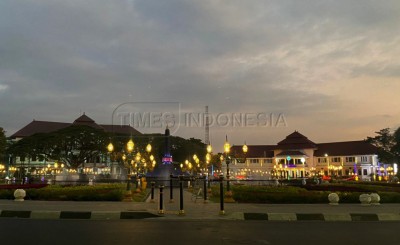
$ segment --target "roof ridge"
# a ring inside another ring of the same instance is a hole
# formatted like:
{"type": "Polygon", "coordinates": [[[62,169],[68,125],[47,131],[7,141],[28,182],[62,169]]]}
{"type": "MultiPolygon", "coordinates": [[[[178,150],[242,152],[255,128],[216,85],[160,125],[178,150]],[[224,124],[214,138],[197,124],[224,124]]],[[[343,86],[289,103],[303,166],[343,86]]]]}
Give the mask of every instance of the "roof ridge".
{"type": "Polygon", "coordinates": [[[343,143],[347,143],[362,142],[366,142],[368,143],[365,139],[363,140],[358,140],[344,141],[330,142],[320,143],[316,143],[317,145],[322,144],[328,144],[343,143]]]}
{"type": "Polygon", "coordinates": [[[30,123],[34,122],[38,122],[53,123],[59,123],[68,124],[72,124],[70,123],[64,122],[50,121],[38,120],[34,120],[30,123]]]}

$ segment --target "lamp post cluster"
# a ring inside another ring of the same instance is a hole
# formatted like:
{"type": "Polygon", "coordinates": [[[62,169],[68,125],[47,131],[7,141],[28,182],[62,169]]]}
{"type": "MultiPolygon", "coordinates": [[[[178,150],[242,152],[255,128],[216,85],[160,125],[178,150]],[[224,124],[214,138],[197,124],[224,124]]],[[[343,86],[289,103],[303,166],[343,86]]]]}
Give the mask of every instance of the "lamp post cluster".
{"type": "MultiPolygon", "coordinates": [[[[155,167],[156,163],[154,156],[151,154],[152,148],[150,143],[146,145],[145,151],[141,153],[138,148],[135,153],[135,144],[131,138],[126,144],[126,153],[123,149],[121,153],[122,154],[121,159],[127,171],[127,181],[126,192],[124,200],[127,201],[132,201],[132,197],[131,182],[132,176],[135,176],[136,188],[136,192],[141,192],[139,185],[140,177],[145,175],[148,169],[152,169],[155,167]]],[[[114,147],[111,141],[106,148],[111,155],[114,151],[114,147]]],[[[145,183],[141,183],[142,185],[145,183]]]]}
{"type": "MultiPolygon", "coordinates": [[[[380,181],[384,180],[387,181],[395,175],[394,170],[395,169],[391,166],[385,167],[380,166],[382,167],[377,168],[376,170],[378,177],[377,179],[380,181]]],[[[376,176],[374,174],[374,180],[376,180],[376,176]]]]}
{"type": "Polygon", "coordinates": [[[328,169],[329,169],[329,175],[337,176],[339,172],[342,172],[343,168],[342,166],[338,166],[330,165],[328,169]]]}
{"type": "Polygon", "coordinates": [[[56,181],[56,175],[60,173],[61,173],[64,168],[64,164],[58,164],[56,161],[53,166],[50,164],[47,165],[47,168],[44,169],[46,173],[47,172],[51,172],[49,173],[53,175],[53,182],[55,185],[56,181]]]}
{"type": "Polygon", "coordinates": [[[2,175],[4,175],[6,171],[6,167],[2,164],[0,164],[0,177],[3,178],[4,176],[2,175]]]}
{"type": "Polygon", "coordinates": [[[189,160],[185,160],[185,162],[180,164],[180,168],[183,170],[189,171],[192,176],[193,174],[193,169],[196,173],[199,172],[203,174],[208,178],[209,176],[209,172],[208,167],[211,161],[212,155],[212,147],[209,143],[206,147],[206,152],[205,159],[203,162],[195,153],[192,157],[193,163],[189,160]]]}
{"type": "MultiPolygon", "coordinates": [[[[223,148],[224,148],[224,152],[225,158],[222,154],[221,157],[221,164],[224,159],[227,167],[226,180],[227,184],[226,188],[225,201],[228,202],[234,202],[233,197],[233,195],[230,186],[230,170],[229,165],[231,162],[232,156],[231,158],[230,152],[231,146],[228,140],[227,135],[226,138],[223,148]]],[[[248,147],[245,142],[242,148],[243,153],[245,157],[244,158],[245,163],[246,161],[246,155],[248,151],[248,147]]]]}

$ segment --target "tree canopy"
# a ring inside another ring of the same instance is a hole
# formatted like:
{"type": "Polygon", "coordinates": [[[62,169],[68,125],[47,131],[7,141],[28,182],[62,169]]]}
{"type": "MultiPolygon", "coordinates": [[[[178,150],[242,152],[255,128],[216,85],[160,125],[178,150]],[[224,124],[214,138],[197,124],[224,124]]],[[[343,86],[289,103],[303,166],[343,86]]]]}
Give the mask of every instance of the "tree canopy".
{"type": "Polygon", "coordinates": [[[378,134],[374,137],[367,137],[367,141],[374,145],[378,148],[378,157],[380,162],[387,164],[391,164],[395,162],[399,162],[400,156],[400,127],[393,132],[388,128],[383,129],[374,133],[378,134]]]}
{"type": "Polygon", "coordinates": [[[0,128],[0,162],[4,159],[6,151],[7,145],[7,143],[4,129],[1,126],[0,128]]]}
{"type": "MultiPolygon", "coordinates": [[[[14,143],[10,148],[10,154],[24,158],[37,158],[40,160],[54,160],[65,164],[67,167],[76,169],[83,163],[92,161],[99,156],[104,156],[111,157],[112,161],[123,163],[122,158],[123,154],[127,153],[126,144],[131,137],[130,135],[125,135],[109,134],[100,129],[95,128],[83,125],[73,125],[66,128],[50,133],[41,133],[26,137],[14,143]],[[115,149],[111,154],[107,150],[107,146],[111,141],[115,149]]],[[[174,163],[182,163],[186,160],[191,160],[195,153],[202,162],[205,158],[206,146],[200,139],[191,138],[187,139],[175,136],[170,136],[170,152],[173,157],[174,163]]],[[[157,162],[160,162],[165,153],[165,136],[161,134],[147,134],[143,135],[136,135],[132,137],[135,145],[134,152],[146,153],[144,148],[150,143],[152,147],[151,153],[155,158],[157,162]]]]}
{"type": "Polygon", "coordinates": [[[106,144],[108,136],[104,131],[87,126],[81,125],[73,125],[66,128],[50,133],[39,133],[22,139],[12,145],[9,151],[15,156],[26,157],[30,158],[35,157],[43,158],[47,160],[56,160],[61,162],[72,168],[76,168],[81,164],[97,156],[106,150],[106,144]]]}

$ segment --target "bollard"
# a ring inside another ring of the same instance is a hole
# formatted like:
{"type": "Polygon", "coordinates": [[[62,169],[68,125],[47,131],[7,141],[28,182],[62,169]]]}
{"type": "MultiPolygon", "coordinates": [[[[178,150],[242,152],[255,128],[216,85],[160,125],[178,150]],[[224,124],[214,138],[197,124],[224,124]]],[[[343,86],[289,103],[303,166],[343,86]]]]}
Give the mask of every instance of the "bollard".
{"type": "Polygon", "coordinates": [[[26,191],[22,189],[16,189],[14,192],[14,197],[15,197],[14,201],[18,201],[20,202],[24,201],[24,199],[26,195],[26,191]]]}
{"type": "Polygon", "coordinates": [[[172,203],[174,202],[173,197],[173,178],[172,180],[173,175],[171,173],[170,178],[170,201],[168,202],[172,203]]]}
{"type": "Polygon", "coordinates": [[[185,215],[183,203],[183,176],[179,176],[179,180],[180,194],[180,206],[179,215],[185,215]]]}
{"type": "Polygon", "coordinates": [[[164,187],[165,186],[161,185],[159,187],[159,194],[160,196],[159,201],[160,199],[159,205],[159,209],[158,214],[164,214],[163,203],[163,191],[164,187]]]}
{"type": "Polygon", "coordinates": [[[224,197],[223,182],[223,177],[221,174],[220,179],[220,210],[219,214],[222,215],[226,214],[225,213],[224,208],[224,197]]]}
{"type": "Polygon", "coordinates": [[[204,192],[203,190],[204,196],[204,203],[208,203],[207,190],[207,180],[205,176],[204,179],[204,190],[203,188],[204,192]]]}
{"type": "Polygon", "coordinates": [[[212,191],[211,188],[211,179],[209,175],[208,175],[207,179],[208,185],[207,193],[208,191],[208,196],[211,196],[212,191]]]}
{"type": "Polygon", "coordinates": [[[156,202],[154,200],[154,194],[155,182],[153,182],[155,181],[151,182],[151,198],[150,202],[152,203],[156,202]]]}
{"type": "Polygon", "coordinates": [[[138,174],[135,179],[136,188],[135,192],[138,193],[142,192],[141,191],[139,187],[139,179],[140,181],[138,174]]]}
{"type": "Polygon", "coordinates": [[[371,201],[371,205],[380,205],[380,196],[376,193],[372,193],[371,195],[370,193],[371,201]]]}
{"type": "Polygon", "coordinates": [[[328,196],[329,204],[332,205],[338,205],[339,203],[339,197],[337,193],[330,193],[328,196]]]}

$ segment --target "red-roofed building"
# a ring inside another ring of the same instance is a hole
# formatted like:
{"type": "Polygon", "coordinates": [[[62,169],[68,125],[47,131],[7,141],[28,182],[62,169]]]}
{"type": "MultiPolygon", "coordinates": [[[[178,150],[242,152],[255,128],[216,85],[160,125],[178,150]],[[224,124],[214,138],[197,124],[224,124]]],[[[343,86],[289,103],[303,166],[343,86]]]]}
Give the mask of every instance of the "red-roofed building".
{"type": "Polygon", "coordinates": [[[9,137],[14,140],[18,140],[22,138],[30,136],[37,133],[48,133],[56,131],[67,127],[73,125],[84,125],[92,127],[98,129],[102,129],[107,132],[118,134],[133,135],[141,135],[141,133],[134,128],[129,125],[110,125],[98,124],[84,113],[84,114],[79,117],[72,123],[57,122],[45,121],[38,121],[34,120],[21,129],[9,137]]]}
{"type": "MultiPolygon", "coordinates": [[[[245,155],[242,150],[243,145],[236,145],[231,147],[231,154],[234,156],[232,164],[230,164],[230,175],[234,178],[234,176],[246,176],[254,179],[287,178],[297,178],[308,177],[316,175],[323,176],[349,176],[356,175],[363,179],[370,179],[371,176],[387,173],[386,169],[381,173],[382,166],[378,161],[377,153],[378,149],[371,144],[363,140],[359,141],[338,142],[328,143],[315,143],[299,132],[295,131],[284,139],[275,145],[248,145],[248,151],[245,155]]],[[[223,164],[222,171],[226,172],[226,164],[223,164]]]]}
{"type": "MultiPolygon", "coordinates": [[[[110,125],[98,124],[84,113],[71,123],[44,121],[38,121],[34,120],[10,136],[11,139],[17,141],[23,138],[31,136],[38,133],[51,133],[68,127],[74,125],[83,125],[92,127],[96,129],[104,130],[106,132],[118,135],[131,135],[133,136],[142,134],[134,128],[129,125],[110,125]]],[[[122,172],[118,166],[112,164],[111,169],[107,164],[107,158],[103,155],[101,156],[95,157],[89,162],[82,163],[82,167],[81,171],[97,171],[96,173],[112,173],[122,172]]],[[[27,171],[28,168],[35,168],[38,170],[45,168],[49,165],[52,166],[56,166],[56,162],[50,159],[46,159],[37,157],[31,158],[27,158],[18,156],[14,156],[13,160],[15,165],[27,171]]]]}

